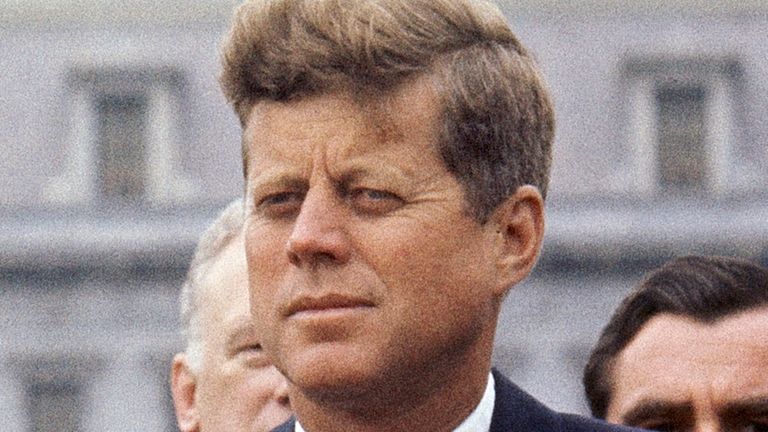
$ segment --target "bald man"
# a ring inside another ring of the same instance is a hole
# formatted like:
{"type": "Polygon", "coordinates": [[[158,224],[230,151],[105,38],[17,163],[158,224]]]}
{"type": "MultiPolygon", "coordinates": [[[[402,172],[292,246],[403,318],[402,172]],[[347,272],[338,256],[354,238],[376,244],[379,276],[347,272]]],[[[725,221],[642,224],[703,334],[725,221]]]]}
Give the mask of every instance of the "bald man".
{"type": "Polygon", "coordinates": [[[262,350],[259,335],[255,332],[253,319],[249,311],[248,285],[242,233],[242,203],[238,200],[230,205],[202,236],[181,295],[181,313],[187,350],[176,355],[172,367],[172,390],[178,425],[182,432],[266,432],[284,421],[291,415],[285,379],[271,363],[262,350]]]}

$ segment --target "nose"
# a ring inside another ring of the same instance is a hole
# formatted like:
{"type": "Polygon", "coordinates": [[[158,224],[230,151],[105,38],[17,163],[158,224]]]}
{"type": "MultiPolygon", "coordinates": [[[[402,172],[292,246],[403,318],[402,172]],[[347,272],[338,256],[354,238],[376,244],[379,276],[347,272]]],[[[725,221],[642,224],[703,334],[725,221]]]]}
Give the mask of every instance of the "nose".
{"type": "Polygon", "coordinates": [[[290,402],[288,390],[288,382],[286,378],[275,368],[275,373],[278,375],[279,379],[274,391],[274,398],[280,405],[285,407],[290,408],[290,402]]]}
{"type": "Polygon", "coordinates": [[[724,432],[726,429],[720,423],[718,419],[706,420],[701,420],[701,419],[696,422],[693,429],[693,432],[724,432]]]}
{"type": "Polygon", "coordinates": [[[295,220],[291,234],[287,242],[287,250],[289,261],[294,265],[298,267],[308,266],[313,267],[320,264],[343,264],[349,260],[351,253],[351,246],[343,227],[345,212],[343,200],[338,197],[332,187],[326,186],[318,186],[307,191],[298,215],[295,220]]]}

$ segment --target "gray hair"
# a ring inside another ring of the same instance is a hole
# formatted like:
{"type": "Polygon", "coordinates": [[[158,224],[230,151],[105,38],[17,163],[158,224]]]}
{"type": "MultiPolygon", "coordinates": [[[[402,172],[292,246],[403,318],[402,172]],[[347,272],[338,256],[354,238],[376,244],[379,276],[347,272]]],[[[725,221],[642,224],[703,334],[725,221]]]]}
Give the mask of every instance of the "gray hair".
{"type": "Polygon", "coordinates": [[[183,338],[190,368],[198,371],[202,363],[202,342],[199,318],[199,302],[201,281],[213,260],[240,234],[244,223],[244,209],[242,199],[237,199],[229,204],[219,215],[215,221],[202,234],[198,243],[185,280],[180,293],[180,312],[183,338]]]}

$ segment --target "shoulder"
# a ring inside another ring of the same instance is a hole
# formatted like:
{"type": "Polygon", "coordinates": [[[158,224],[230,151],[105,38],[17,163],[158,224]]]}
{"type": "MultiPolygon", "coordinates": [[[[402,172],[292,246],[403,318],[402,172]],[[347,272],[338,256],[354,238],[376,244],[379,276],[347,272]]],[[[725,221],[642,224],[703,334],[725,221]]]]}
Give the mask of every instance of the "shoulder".
{"type": "Polygon", "coordinates": [[[630,432],[639,430],[609,424],[602,421],[571,414],[562,414],[550,409],[518,387],[496,370],[493,370],[495,385],[496,396],[491,428],[491,432],[526,431],[536,431],[585,432],[589,431],[598,432],[630,432]]]}

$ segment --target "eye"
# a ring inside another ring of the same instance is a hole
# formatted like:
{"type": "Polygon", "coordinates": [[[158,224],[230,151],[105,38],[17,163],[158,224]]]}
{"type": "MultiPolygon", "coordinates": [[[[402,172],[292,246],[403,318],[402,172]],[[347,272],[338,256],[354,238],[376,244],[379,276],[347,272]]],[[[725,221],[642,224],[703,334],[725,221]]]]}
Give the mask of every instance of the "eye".
{"type": "Polygon", "coordinates": [[[262,347],[260,343],[253,343],[255,344],[250,344],[240,347],[238,351],[241,352],[260,352],[262,351],[262,347]]]}
{"type": "Polygon", "coordinates": [[[680,432],[686,430],[678,425],[671,423],[653,423],[649,424],[632,425],[639,427],[659,432],[680,432]]]}
{"type": "Polygon", "coordinates": [[[257,368],[264,367],[270,365],[270,361],[259,343],[250,344],[244,345],[238,348],[236,355],[242,358],[247,366],[257,368]]]}
{"type": "Polygon", "coordinates": [[[257,209],[269,217],[286,217],[295,214],[299,211],[304,197],[302,193],[291,191],[285,191],[267,195],[257,201],[257,209]]]}
{"type": "Polygon", "coordinates": [[[291,203],[301,198],[298,193],[292,192],[280,192],[278,193],[270,194],[260,200],[258,204],[260,206],[267,206],[282,205],[286,204],[291,203]]]}
{"type": "Polygon", "coordinates": [[[351,190],[348,195],[352,205],[355,209],[366,214],[383,214],[400,208],[404,203],[403,199],[396,194],[385,190],[366,188],[357,188],[351,190]]]}
{"type": "Polygon", "coordinates": [[[627,423],[628,426],[661,432],[680,432],[688,429],[680,425],[677,421],[665,418],[656,417],[654,418],[646,419],[635,421],[631,421],[627,423]]]}
{"type": "Polygon", "coordinates": [[[750,423],[744,429],[745,432],[768,432],[768,421],[764,421],[756,422],[758,421],[754,421],[750,423]]]}

